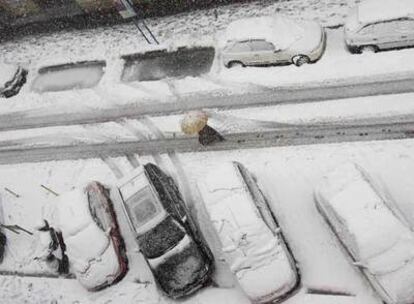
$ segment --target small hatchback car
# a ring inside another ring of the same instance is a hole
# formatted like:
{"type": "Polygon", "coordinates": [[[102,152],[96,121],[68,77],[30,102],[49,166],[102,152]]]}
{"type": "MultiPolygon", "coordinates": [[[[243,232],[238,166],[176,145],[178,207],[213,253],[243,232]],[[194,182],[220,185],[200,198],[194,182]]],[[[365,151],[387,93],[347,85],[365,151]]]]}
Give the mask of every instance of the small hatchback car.
{"type": "Polygon", "coordinates": [[[209,282],[213,266],[213,258],[210,250],[203,240],[198,231],[173,179],[165,174],[155,164],[146,164],[135,169],[130,176],[125,177],[118,186],[121,201],[132,230],[136,236],[136,240],[143,255],[146,259],[158,285],[164,293],[173,298],[177,298],[189,295],[209,282]]]}
{"type": "Polygon", "coordinates": [[[374,52],[381,50],[414,46],[414,1],[410,0],[397,0],[393,1],[383,0],[366,0],[353,9],[348,18],[344,26],[346,44],[349,50],[354,53],[360,53],[364,51],[374,52]]]}
{"type": "Polygon", "coordinates": [[[258,17],[237,20],[229,25],[224,35],[222,43],[224,46],[222,53],[223,62],[226,67],[254,65],[286,64],[292,63],[298,66],[308,63],[317,61],[322,55],[324,51],[326,42],[325,33],[324,29],[317,23],[313,21],[296,21],[281,15],[258,17]]]}
{"type": "Polygon", "coordinates": [[[18,66],[4,63],[0,63],[0,97],[8,98],[18,94],[21,88],[26,82],[27,72],[26,70],[18,66]]]}
{"type": "Polygon", "coordinates": [[[414,234],[394,202],[373,179],[366,171],[353,163],[349,163],[337,168],[326,175],[320,186],[315,190],[316,205],[319,211],[353,262],[354,266],[358,267],[366,277],[386,304],[409,304],[414,303],[414,234]]]}

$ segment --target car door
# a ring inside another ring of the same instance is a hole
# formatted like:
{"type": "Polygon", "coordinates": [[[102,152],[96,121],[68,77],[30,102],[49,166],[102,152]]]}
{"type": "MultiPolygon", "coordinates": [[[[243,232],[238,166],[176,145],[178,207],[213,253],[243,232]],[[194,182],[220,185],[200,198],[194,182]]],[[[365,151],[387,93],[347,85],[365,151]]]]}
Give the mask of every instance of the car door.
{"type": "Polygon", "coordinates": [[[228,47],[225,48],[223,59],[226,62],[240,62],[244,64],[244,65],[248,65],[252,64],[253,60],[252,54],[252,50],[250,45],[250,41],[246,40],[247,41],[239,41],[235,42],[228,47]]]}
{"type": "Polygon", "coordinates": [[[268,64],[275,63],[279,60],[277,60],[277,56],[275,56],[275,47],[272,43],[265,40],[251,40],[250,42],[250,46],[252,50],[252,63],[257,65],[264,64],[268,64]]]}

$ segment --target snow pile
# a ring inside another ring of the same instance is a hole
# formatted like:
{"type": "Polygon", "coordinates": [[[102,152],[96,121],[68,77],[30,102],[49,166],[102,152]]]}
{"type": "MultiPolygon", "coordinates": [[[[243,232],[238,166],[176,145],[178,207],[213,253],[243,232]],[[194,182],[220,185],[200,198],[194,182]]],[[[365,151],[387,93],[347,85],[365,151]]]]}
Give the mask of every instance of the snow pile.
{"type": "Polygon", "coordinates": [[[380,189],[375,189],[364,173],[354,164],[346,164],[324,177],[323,182],[316,194],[319,202],[326,211],[329,220],[333,225],[339,236],[358,263],[367,269],[368,276],[372,276],[371,280],[378,282],[385,292],[396,303],[412,303],[414,299],[414,236],[411,230],[403,224],[393,211],[390,206],[379,194],[380,189]]]}
{"type": "Polygon", "coordinates": [[[273,43],[278,49],[286,49],[296,41],[302,38],[305,30],[293,20],[281,15],[271,16],[257,17],[242,19],[232,22],[228,27],[225,34],[225,41],[242,41],[254,39],[263,39],[273,43]]]}
{"type": "Polygon", "coordinates": [[[226,260],[229,264],[232,271],[236,276],[241,286],[248,296],[259,303],[265,300],[274,299],[286,294],[296,285],[297,275],[291,264],[290,257],[280,244],[281,239],[274,236],[269,227],[265,224],[246,187],[237,173],[233,163],[225,163],[214,169],[204,180],[199,182],[199,187],[208,213],[222,244],[222,248],[226,260]]]}

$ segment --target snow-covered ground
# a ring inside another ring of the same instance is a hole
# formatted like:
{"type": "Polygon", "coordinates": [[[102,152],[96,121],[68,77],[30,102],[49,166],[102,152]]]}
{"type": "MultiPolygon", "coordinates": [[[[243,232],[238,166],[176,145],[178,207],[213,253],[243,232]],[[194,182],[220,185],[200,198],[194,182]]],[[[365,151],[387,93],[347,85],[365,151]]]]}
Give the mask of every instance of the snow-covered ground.
{"type": "MultiPolygon", "coordinates": [[[[412,183],[414,140],[290,147],[226,152],[192,153],[179,155],[180,162],[190,182],[190,188],[194,193],[196,181],[203,178],[207,172],[222,162],[235,160],[241,162],[254,174],[269,200],[301,269],[302,287],[299,293],[290,299],[286,303],[359,303],[380,303],[362,277],[351,265],[315,208],[313,200],[313,190],[326,172],[347,161],[354,161],[369,165],[389,185],[389,190],[414,224],[414,209],[410,201],[414,188],[412,183]],[[306,289],[313,289],[345,292],[355,296],[334,296],[307,294],[306,289]]],[[[116,178],[105,162],[98,160],[84,160],[0,166],[0,178],[1,192],[6,224],[17,224],[31,231],[41,217],[43,207],[57,198],[39,185],[45,185],[59,194],[87,181],[97,180],[110,185],[116,183],[116,178]],[[16,193],[18,198],[4,190],[5,186],[16,193]]],[[[8,277],[1,278],[4,303],[21,303],[25,300],[48,303],[55,298],[60,303],[71,303],[76,300],[82,303],[103,303],[120,297],[128,302],[141,300],[146,303],[169,303],[164,297],[155,292],[153,284],[145,288],[134,280],[151,281],[139,260],[138,254],[130,246],[128,254],[134,265],[122,282],[106,290],[96,293],[86,293],[75,280],[8,277]]],[[[0,266],[0,270],[16,270],[29,273],[39,270],[38,262],[32,261],[35,244],[33,238],[24,234],[17,235],[7,232],[10,242],[4,263],[0,266]]],[[[226,289],[208,288],[188,299],[187,303],[208,303],[213,300],[218,303],[249,303],[240,291],[228,279],[216,277],[216,282],[226,289]]],[[[124,173],[131,171],[132,167],[124,157],[110,160],[124,173]]],[[[174,167],[168,157],[164,155],[158,158],[159,165],[175,175],[174,167]]],[[[209,229],[199,200],[195,204],[202,229],[209,229]]],[[[140,161],[156,161],[151,157],[144,157],[140,161]]]]}

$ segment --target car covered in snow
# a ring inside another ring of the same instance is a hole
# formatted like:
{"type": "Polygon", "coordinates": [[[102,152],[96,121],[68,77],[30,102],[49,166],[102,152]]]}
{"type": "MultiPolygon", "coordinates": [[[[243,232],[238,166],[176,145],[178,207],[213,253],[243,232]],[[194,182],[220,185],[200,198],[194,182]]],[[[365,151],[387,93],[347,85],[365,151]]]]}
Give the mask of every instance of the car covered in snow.
{"type": "Polygon", "coordinates": [[[54,207],[51,223],[56,230],[61,232],[69,261],[71,270],[81,284],[90,291],[96,291],[106,287],[122,279],[127,272],[128,266],[124,242],[119,229],[117,220],[108,189],[98,182],[92,182],[83,187],[77,188],[60,196],[54,207]]]}
{"type": "Polygon", "coordinates": [[[365,0],[356,6],[350,13],[347,19],[344,27],[346,44],[351,52],[358,53],[365,51],[375,52],[381,50],[414,46],[414,1],[410,0],[396,0],[392,1],[384,0],[365,0]]]}
{"type": "Polygon", "coordinates": [[[295,261],[289,249],[278,224],[270,209],[267,201],[257,185],[253,177],[242,164],[235,162],[231,162],[218,165],[205,177],[197,183],[206,209],[222,244],[222,251],[225,259],[243,290],[253,303],[273,303],[281,300],[293,293],[300,281],[295,261]]]}
{"type": "Polygon", "coordinates": [[[138,167],[120,182],[118,187],[121,201],[140,250],[154,275],[156,282],[163,292],[170,297],[177,298],[189,295],[210,282],[210,277],[213,267],[213,255],[200,234],[189,212],[173,179],[154,164],[149,163],[138,167]]]}
{"type": "Polygon", "coordinates": [[[0,97],[7,98],[11,97],[19,93],[20,89],[24,85],[26,81],[27,71],[24,69],[16,65],[3,63],[0,62],[0,97]]]}
{"type": "Polygon", "coordinates": [[[351,259],[354,265],[359,268],[386,304],[409,304],[414,303],[414,235],[396,204],[379,183],[363,169],[352,163],[342,165],[325,176],[320,186],[316,188],[315,193],[316,206],[343,247],[346,253],[351,259]]]}
{"type": "Polygon", "coordinates": [[[275,15],[242,19],[233,22],[229,25],[224,33],[222,55],[223,62],[226,67],[256,65],[285,64],[292,63],[298,66],[308,63],[317,61],[322,55],[324,51],[326,43],[325,31],[317,22],[311,21],[297,21],[281,15],[275,15]]]}

